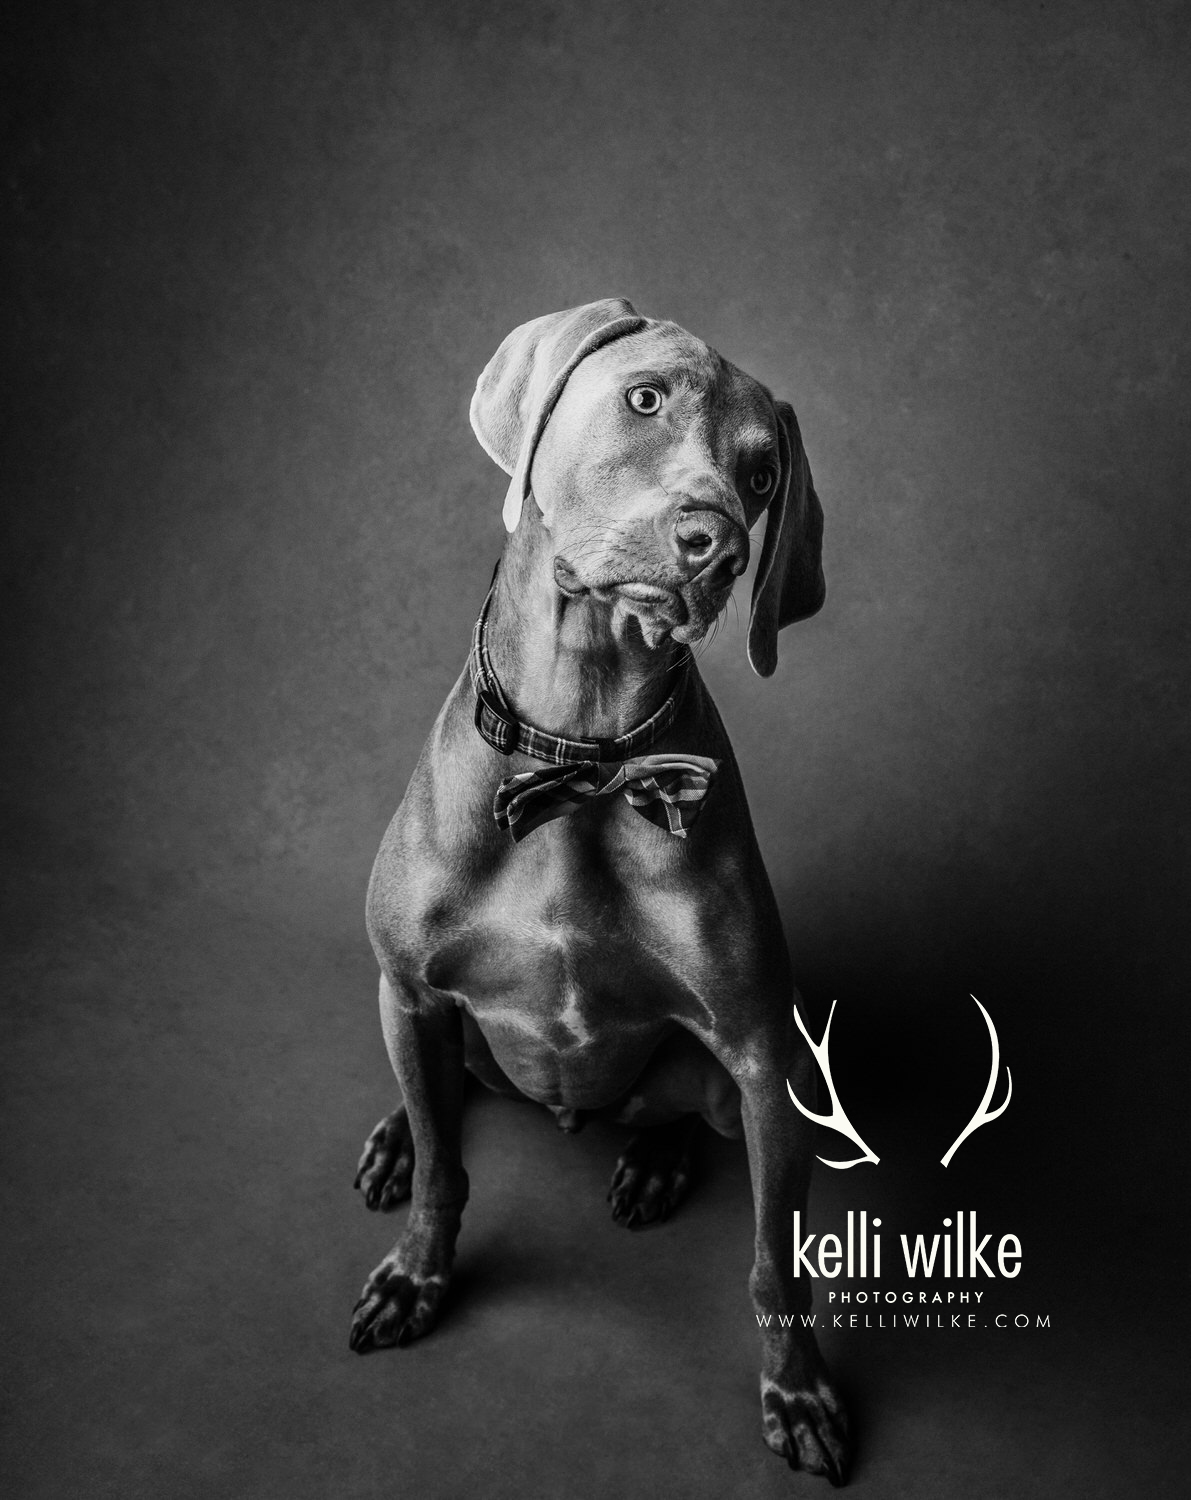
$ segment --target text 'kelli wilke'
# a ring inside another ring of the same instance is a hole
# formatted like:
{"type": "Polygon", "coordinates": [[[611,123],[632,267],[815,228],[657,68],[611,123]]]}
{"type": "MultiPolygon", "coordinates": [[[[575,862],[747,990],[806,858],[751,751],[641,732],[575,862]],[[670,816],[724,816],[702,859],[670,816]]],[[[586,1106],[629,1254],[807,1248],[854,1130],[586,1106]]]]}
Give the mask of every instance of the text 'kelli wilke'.
{"type": "MultiPolygon", "coordinates": [[[[907,1276],[977,1277],[978,1271],[989,1277],[1015,1278],[1021,1271],[1022,1248],[1019,1238],[1011,1233],[1002,1235],[995,1251],[989,1250],[996,1268],[984,1256],[993,1234],[979,1235],[976,1211],[963,1211],[942,1220],[943,1232],[932,1235],[928,1244],[926,1235],[916,1234],[912,1245],[907,1234],[898,1235],[907,1276]]],[[[805,1273],[813,1277],[878,1278],[881,1274],[881,1218],[874,1217],[869,1225],[867,1211],[848,1211],[845,1236],[828,1233],[803,1236],[800,1210],[793,1213],[794,1245],[793,1272],[796,1277],[805,1273]],[[816,1237],[819,1241],[817,1251],[811,1251],[816,1237]]]]}

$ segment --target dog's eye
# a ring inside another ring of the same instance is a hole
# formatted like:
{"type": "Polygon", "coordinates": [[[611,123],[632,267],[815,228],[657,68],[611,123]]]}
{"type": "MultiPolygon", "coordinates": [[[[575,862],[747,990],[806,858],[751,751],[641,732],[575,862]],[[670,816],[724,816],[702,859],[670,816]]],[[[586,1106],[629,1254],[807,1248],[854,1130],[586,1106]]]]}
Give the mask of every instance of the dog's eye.
{"type": "Polygon", "coordinates": [[[663,399],[663,394],[658,388],[648,385],[631,387],[626,393],[626,399],[631,408],[639,414],[649,416],[656,414],[660,410],[663,399]]]}
{"type": "Polygon", "coordinates": [[[771,469],[765,468],[755,472],[750,481],[750,487],[754,493],[760,496],[768,494],[774,486],[775,476],[771,469]]]}

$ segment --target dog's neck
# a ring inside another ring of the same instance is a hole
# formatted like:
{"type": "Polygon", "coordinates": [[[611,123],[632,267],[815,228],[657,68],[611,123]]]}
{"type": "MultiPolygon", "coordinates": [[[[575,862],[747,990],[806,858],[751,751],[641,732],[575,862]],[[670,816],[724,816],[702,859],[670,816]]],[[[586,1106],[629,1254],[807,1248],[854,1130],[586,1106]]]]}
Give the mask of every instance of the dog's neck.
{"type": "Polygon", "coordinates": [[[511,707],[523,720],[556,735],[575,738],[612,738],[626,733],[654,713],[674,690],[686,649],[671,641],[650,650],[635,623],[623,620],[614,628],[614,604],[585,593],[574,597],[561,591],[554,575],[554,550],[549,533],[536,516],[526,518],[505,545],[488,618],[488,642],[492,664],[511,707]]]}

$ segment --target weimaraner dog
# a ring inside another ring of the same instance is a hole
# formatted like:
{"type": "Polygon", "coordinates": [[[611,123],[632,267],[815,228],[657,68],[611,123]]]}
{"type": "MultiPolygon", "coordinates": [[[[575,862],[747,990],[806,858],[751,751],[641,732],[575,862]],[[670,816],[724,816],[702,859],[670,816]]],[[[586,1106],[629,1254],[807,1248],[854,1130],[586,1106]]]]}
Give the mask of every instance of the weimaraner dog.
{"type": "Polygon", "coordinates": [[[769,511],[748,628],[748,659],[762,677],[775,671],[778,631],[822,606],[821,512],[792,408],[677,325],[640,316],[626,300],[609,299],[531,321],[508,336],[479,379],[470,416],[481,445],[512,478],[503,509],[508,538],[464,668],[437,719],[374,865],[367,922],[379,964],[382,1029],[405,1102],[372,1131],[356,1179],[371,1209],[413,1198],[402,1236],[367,1280],[350,1333],[354,1350],[407,1343],[432,1329],[447,1287],[469,1183],[460,1152],[465,1067],[491,1088],[546,1105],[566,1130],[592,1115],[636,1127],[612,1178],[613,1218],[633,1228],[665,1219],[688,1189],[691,1131],[701,1117],[722,1135],[746,1139],[757,1216],[751,1298],[764,1315],[761,1390],[764,1440],[792,1465],[842,1483],[847,1463],[846,1414],[801,1313],[810,1306],[808,1279],[793,1277],[793,1211],[805,1210],[813,1130],[787,1096],[815,1097],[814,1061],[794,1025],[795,992],[776,903],[758,850],[734,753],[690,652],[714,623],[749,558],[749,529],[769,511]]]}

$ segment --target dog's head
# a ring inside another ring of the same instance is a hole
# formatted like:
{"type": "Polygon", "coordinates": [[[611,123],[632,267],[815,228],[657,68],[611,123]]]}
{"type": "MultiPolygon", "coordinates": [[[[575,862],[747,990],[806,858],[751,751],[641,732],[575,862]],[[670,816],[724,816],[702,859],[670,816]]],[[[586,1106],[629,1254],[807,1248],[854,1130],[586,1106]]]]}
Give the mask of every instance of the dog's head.
{"type": "Polygon", "coordinates": [[[668,637],[689,644],[705,635],[749,561],[749,531],[765,511],[769,516],[753,593],[747,652],[752,666],[763,677],[775,671],[778,630],[819,610],[826,593],[821,562],[822,515],[792,407],[673,323],[644,319],[624,299],[609,299],[528,322],[508,336],[479,379],[471,407],[471,423],[484,449],[511,477],[503,518],[510,533],[518,529],[526,499],[533,496],[551,540],[555,583],[566,595],[607,598],[620,618],[635,618],[646,643],[654,648],[668,637]]]}

